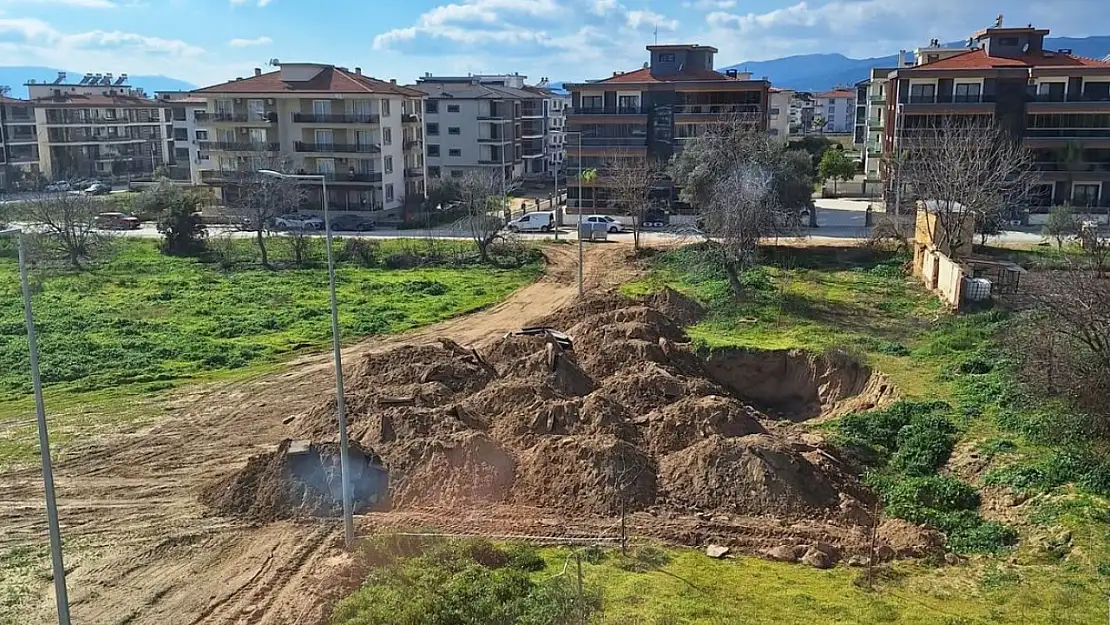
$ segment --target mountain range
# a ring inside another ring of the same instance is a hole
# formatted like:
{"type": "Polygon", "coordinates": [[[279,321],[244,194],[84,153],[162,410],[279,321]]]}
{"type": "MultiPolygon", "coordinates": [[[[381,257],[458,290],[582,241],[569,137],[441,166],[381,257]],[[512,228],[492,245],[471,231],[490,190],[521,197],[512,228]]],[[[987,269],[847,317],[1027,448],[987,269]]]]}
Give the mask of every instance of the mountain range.
{"type": "MultiPolygon", "coordinates": [[[[793,56],[765,61],[746,62],[718,69],[722,71],[729,69],[750,72],[754,78],[767,77],[774,86],[801,91],[824,91],[838,86],[851,85],[867,78],[871,69],[877,67],[898,67],[898,55],[858,59],[847,57],[841,54],[813,54],[793,56]]],[[[1071,49],[1075,55],[1101,59],[1110,53],[1110,36],[1093,36],[1084,38],[1045,38],[1045,48],[1049,50],[1071,49]]],[[[949,47],[963,47],[964,41],[944,44],[949,47]]]]}
{"type": "MultiPolygon", "coordinates": [[[[38,66],[0,66],[0,86],[7,86],[11,89],[9,97],[26,98],[29,90],[24,86],[28,81],[51,83],[57,78],[59,73],[64,71],[67,75],[67,82],[79,82],[86,72],[81,71],[61,70],[54,68],[38,66]]],[[[197,88],[193,84],[180,80],[164,76],[129,75],[128,85],[143,88],[147,94],[153,96],[155,91],[167,91],[190,90],[197,88]]]]}

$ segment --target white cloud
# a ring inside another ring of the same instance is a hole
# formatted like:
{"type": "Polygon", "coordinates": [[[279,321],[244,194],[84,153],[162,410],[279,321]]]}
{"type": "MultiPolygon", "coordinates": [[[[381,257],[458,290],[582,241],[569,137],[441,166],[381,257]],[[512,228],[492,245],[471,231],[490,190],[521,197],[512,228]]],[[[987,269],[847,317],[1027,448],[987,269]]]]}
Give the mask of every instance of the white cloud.
{"type": "Polygon", "coordinates": [[[259,7],[265,7],[269,5],[272,0],[230,0],[230,4],[233,6],[240,6],[247,5],[253,3],[259,7]]]}
{"type": "Polygon", "coordinates": [[[594,0],[589,10],[594,14],[601,16],[606,15],[616,10],[619,6],[617,0],[594,0]]]}
{"type": "Polygon", "coordinates": [[[629,10],[625,15],[626,25],[630,28],[638,30],[649,29],[657,27],[664,30],[674,31],[678,29],[679,23],[677,20],[668,18],[662,15],[649,10],[629,10]]]}
{"type": "Polygon", "coordinates": [[[228,42],[228,46],[239,48],[257,46],[262,46],[271,44],[274,41],[269,37],[265,36],[261,36],[253,39],[236,38],[232,39],[228,42]]]}
{"type": "Polygon", "coordinates": [[[30,4],[48,6],[99,9],[112,9],[117,8],[121,5],[112,0],[8,0],[7,4],[30,4]]]}
{"type": "Polygon", "coordinates": [[[694,9],[706,11],[711,10],[726,10],[735,8],[738,5],[737,0],[688,0],[682,3],[682,6],[689,9],[694,9]]]}
{"type": "Polygon", "coordinates": [[[389,49],[423,36],[471,45],[483,42],[498,43],[531,43],[543,41],[546,37],[545,32],[536,28],[539,20],[557,18],[563,8],[554,0],[464,0],[463,2],[438,6],[421,15],[414,26],[391,30],[376,36],[373,42],[374,48],[380,50],[389,49]]]}
{"type": "Polygon", "coordinates": [[[30,47],[47,46],[61,52],[77,54],[83,51],[106,50],[126,50],[136,53],[165,55],[179,57],[197,56],[205,51],[201,48],[176,39],[167,39],[117,31],[94,30],[80,33],[62,33],[44,21],[34,18],[0,18],[0,33],[15,37],[19,40],[11,43],[30,47]]]}

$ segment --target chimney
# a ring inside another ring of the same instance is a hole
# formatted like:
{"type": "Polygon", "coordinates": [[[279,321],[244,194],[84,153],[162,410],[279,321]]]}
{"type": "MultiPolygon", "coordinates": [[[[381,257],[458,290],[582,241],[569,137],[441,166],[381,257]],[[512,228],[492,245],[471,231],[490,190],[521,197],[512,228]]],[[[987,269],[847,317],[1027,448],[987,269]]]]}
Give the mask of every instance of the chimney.
{"type": "Polygon", "coordinates": [[[262,75],[262,71],[261,68],[256,68],[258,67],[254,68],[254,75],[256,76],[260,76],[262,75]]]}
{"type": "Polygon", "coordinates": [[[390,84],[395,85],[397,84],[397,80],[395,78],[391,78],[390,80],[390,84]]]}
{"type": "Polygon", "coordinates": [[[362,75],[362,68],[360,67],[355,67],[354,70],[356,75],[362,75]]]}

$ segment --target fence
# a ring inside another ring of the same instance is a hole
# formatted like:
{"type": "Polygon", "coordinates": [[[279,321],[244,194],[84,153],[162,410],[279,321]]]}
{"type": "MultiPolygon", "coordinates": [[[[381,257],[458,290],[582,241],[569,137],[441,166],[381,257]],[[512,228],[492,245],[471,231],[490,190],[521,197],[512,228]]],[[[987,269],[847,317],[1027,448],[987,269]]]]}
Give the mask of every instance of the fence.
{"type": "Polygon", "coordinates": [[[933,291],[946,303],[957,311],[963,306],[965,281],[968,276],[967,271],[959,264],[938,250],[929,248],[923,245],[918,245],[915,255],[914,273],[921,278],[926,287],[933,291]]]}

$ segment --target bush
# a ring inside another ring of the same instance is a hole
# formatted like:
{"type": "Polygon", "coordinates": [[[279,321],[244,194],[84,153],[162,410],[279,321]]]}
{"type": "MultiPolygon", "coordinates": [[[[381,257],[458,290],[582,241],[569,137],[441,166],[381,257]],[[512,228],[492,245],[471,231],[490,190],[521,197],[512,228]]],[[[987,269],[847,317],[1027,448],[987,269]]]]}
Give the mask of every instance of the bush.
{"type": "Polygon", "coordinates": [[[339,260],[349,262],[355,262],[361,266],[366,267],[373,267],[377,260],[378,255],[380,251],[380,245],[378,241],[365,239],[354,238],[345,240],[343,248],[338,254],[339,260]]]}
{"type": "Polygon", "coordinates": [[[911,476],[926,476],[935,474],[947,461],[950,456],[956,441],[956,429],[947,418],[931,414],[925,414],[919,416],[899,431],[897,437],[897,450],[891,458],[890,469],[911,476]]]}
{"type": "MultiPolygon", "coordinates": [[[[866,463],[878,466],[884,466],[899,449],[899,433],[910,424],[921,423],[920,430],[936,424],[937,414],[950,411],[950,406],[943,402],[926,402],[900,401],[885,409],[848,415],[836,423],[836,442],[850,451],[866,463]]],[[[924,447],[935,447],[936,441],[925,440],[925,435],[915,438],[912,431],[907,432],[906,441],[910,441],[914,447],[906,452],[906,456],[901,462],[909,463],[914,453],[924,453],[924,447]]],[[[954,435],[954,428],[949,424],[944,431],[954,435]]],[[[940,464],[947,460],[946,454],[940,464]]]]}

